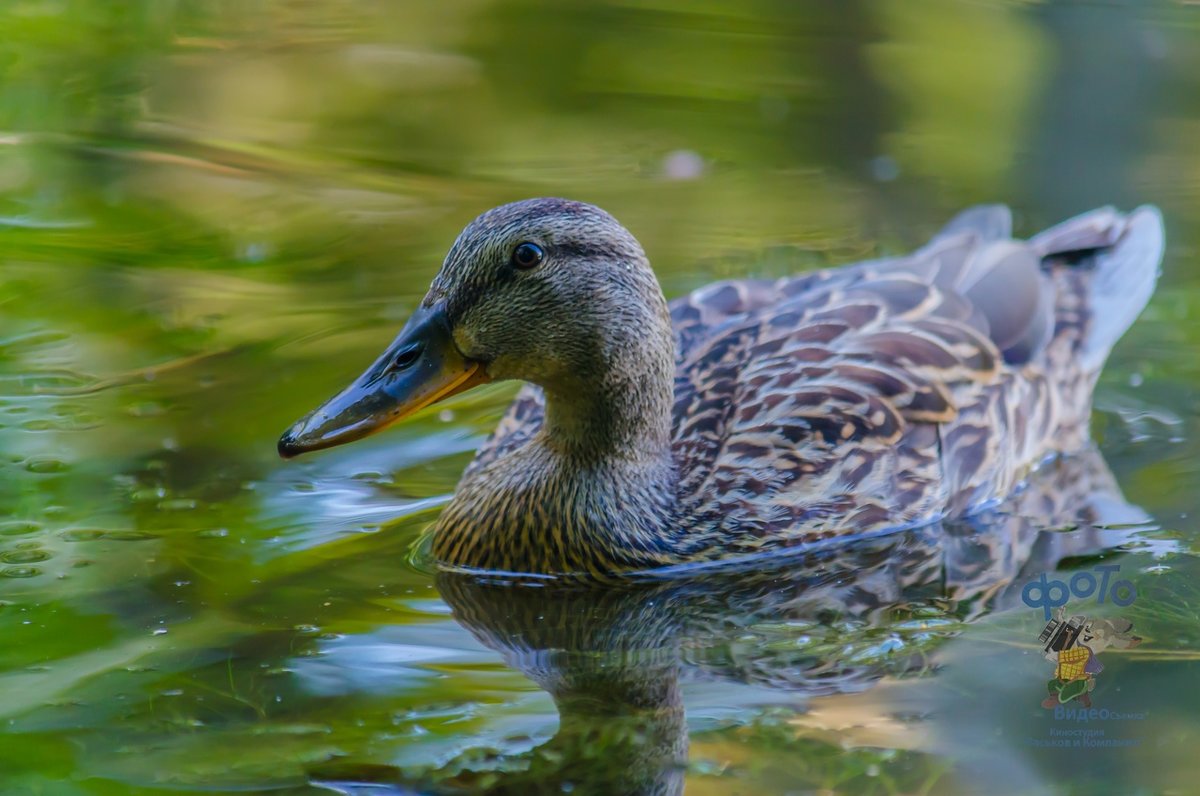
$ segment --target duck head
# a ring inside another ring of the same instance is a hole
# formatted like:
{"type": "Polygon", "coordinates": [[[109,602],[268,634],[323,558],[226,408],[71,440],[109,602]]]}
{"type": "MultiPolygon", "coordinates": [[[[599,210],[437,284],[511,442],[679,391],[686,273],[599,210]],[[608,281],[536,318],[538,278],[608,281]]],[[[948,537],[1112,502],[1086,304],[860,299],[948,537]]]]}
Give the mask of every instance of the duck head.
{"type": "Polygon", "coordinates": [[[295,424],[279,439],[278,450],[285,457],[338,445],[367,436],[427,406],[478,385],[497,380],[518,379],[542,386],[548,399],[547,425],[566,447],[618,441],[621,414],[649,413],[663,445],[669,429],[674,350],[667,305],[640,244],[615,219],[595,206],[561,199],[534,199],[497,207],[474,219],[457,238],[425,297],[395,340],[372,365],[347,388],[295,424]]]}

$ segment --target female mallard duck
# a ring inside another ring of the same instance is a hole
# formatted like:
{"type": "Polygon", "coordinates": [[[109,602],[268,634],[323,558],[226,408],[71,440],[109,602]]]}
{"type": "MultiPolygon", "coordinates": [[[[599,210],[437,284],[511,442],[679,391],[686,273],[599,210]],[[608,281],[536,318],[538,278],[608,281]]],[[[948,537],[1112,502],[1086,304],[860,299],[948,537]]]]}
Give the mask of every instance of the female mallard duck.
{"type": "Polygon", "coordinates": [[[458,236],[424,300],[395,341],[355,383],[295,425],[278,442],[286,457],[358,439],[437,401],[490,380],[517,379],[529,382],[468,468],[437,524],[432,551],[445,564],[493,570],[597,574],[743,555],[841,535],[880,532],[966,512],[1006,495],[1042,458],[1085,445],[1092,387],[1112,345],[1136,318],[1153,292],[1163,245],[1162,219],[1152,207],[1125,216],[1105,207],[1021,241],[1013,241],[1007,207],[980,207],[962,213],[924,247],[909,256],[871,261],[774,281],[747,280],[716,283],[667,304],[640,244],[614,218],[592,205],[559,199],[535,199],[498,207],[479,216],[458,236]]]}

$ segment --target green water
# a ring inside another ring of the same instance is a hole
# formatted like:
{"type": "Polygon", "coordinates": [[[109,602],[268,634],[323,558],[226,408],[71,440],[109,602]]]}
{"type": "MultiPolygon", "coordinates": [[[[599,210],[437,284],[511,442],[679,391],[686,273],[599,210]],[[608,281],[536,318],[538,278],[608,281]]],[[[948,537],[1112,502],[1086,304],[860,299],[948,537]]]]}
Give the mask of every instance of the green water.
{"type": "Polygon", "coordinates": [[[1200,789],[1200,546],[1200,321],[1200,9],[1193,3],[711,0],[367,2],[14,0],[0,7],[0,773],[0,794],[56,794],[512,792],[747,794],[1192,793],[1200,789]],[[916,246],[956,209],[979,200],[1012,203],[1023,233],[1099,204],[1158,203],[1166,216],[1168,246],[1159,293],[1115,352],[1097,390],[1096,454],[1050,468],[1004,513],[740,574],[713,574],[598,593],[436,577],[418,541],[515,388],[503,384],[467,395],[356,445],[284,463],[274,455],[278,433],[361,371],[404,322],[462,224],[490,205],[533,195],[564,195],[604,205],[642,240],[670,297],[720,277],[788,273],[916,246]],[[1044,573],[1063,578],[1112,565],[1138,589],[1131,607],[1072,602],[1081,613],[1132,618],[1141,646],[1104,652],[1093,705],[1128,718],[1066,721],[1039,707],[1054,666],[1039,655],[1043,613],[1022,604],[1021,586],[1044,573]],[[1121,746],[1046,747],[1068,730],[1095,730],[1121,746]]]}

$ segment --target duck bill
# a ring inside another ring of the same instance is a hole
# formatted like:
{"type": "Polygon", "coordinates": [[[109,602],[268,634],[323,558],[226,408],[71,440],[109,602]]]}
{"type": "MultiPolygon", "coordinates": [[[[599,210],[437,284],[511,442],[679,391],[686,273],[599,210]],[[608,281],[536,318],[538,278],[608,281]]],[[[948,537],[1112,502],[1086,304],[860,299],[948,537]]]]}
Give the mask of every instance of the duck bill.
{"type": "Polygon", "coordinates": [[[372,434],[434,403],[489,381],[482,363],[465,358],[454,343],[444,306],[417,309],[394,341],[375,363],[347,388],[299,421],[279,439],[278,453],[285,458],[350,442],[372,434]]]}

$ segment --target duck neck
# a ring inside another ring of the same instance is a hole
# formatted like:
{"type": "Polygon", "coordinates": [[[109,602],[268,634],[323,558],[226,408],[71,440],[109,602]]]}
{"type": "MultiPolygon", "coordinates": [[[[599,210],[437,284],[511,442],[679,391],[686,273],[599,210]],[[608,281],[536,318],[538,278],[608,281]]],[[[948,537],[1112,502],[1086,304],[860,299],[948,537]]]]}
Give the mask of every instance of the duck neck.
{"type": "Polygon", "coordinates": [[[610,539],[609,544],[661,542],[663,532],[673,516],[677,479],[671,448],[674,375],[674,339],[667,319],[658,324],[632,331],[609,347],[609,356],[602,357],[594,369],[583,369],[583,375],[573,383],[544,386],[546,403],[543,426],[536,439],[551,473],[547,481],[557,504],[570,500],[575,504],[560,506],[569,515],[612,519],[611,526],[595,533],[624,533],[642,538],[610,539]]]}
{"type": "Polygon", "coordinates": [[[542,426],[528,443],[468,474],[440,518],[433,546],[436,557],[447,563],[480,568],[543,573],[608,572],[653,566],[674,561],[672,525],[676,519],[677,477],[671,450],[674,365],[674,339],[663,302],[661,319],[649,328],[607,339],[603,355],[571,369],[579,377],[544,381],[542,387],[547,401],[542,426]]]}
{"type": "Polygon", "coordinates": [[[541,426],[529,441],[468,472],[439,521],[433,552],[443,562],[480,568],[549,573],[604,572],[647,567],[675,561],[678,480],[672,452],[675,363],[675,340],[667,305],[648,266],[627,270],[633,285],[622,285],[607,277],[597,291],[599,301],[586,302],[571,326],[576,335],[553,343],[537,371],[511,374],[540,386],[546,401],[541,426]]]}
{"type": "Polygon", "coordinates": [[[647,355],[618,368],[613,368],[592,378],[584,378],[544,388],[546,406],[541,441],[548,449],[564,459],[564,464],[572,466],[608,463],[618,467],[628,462],[670,461],[673,390],[673,353],[641,352],[647,355]],[[650,366],[639,371],[637,360],[650,366]],[[662,365],[664,361],[670,363],[671,371],[662,365]]]}

